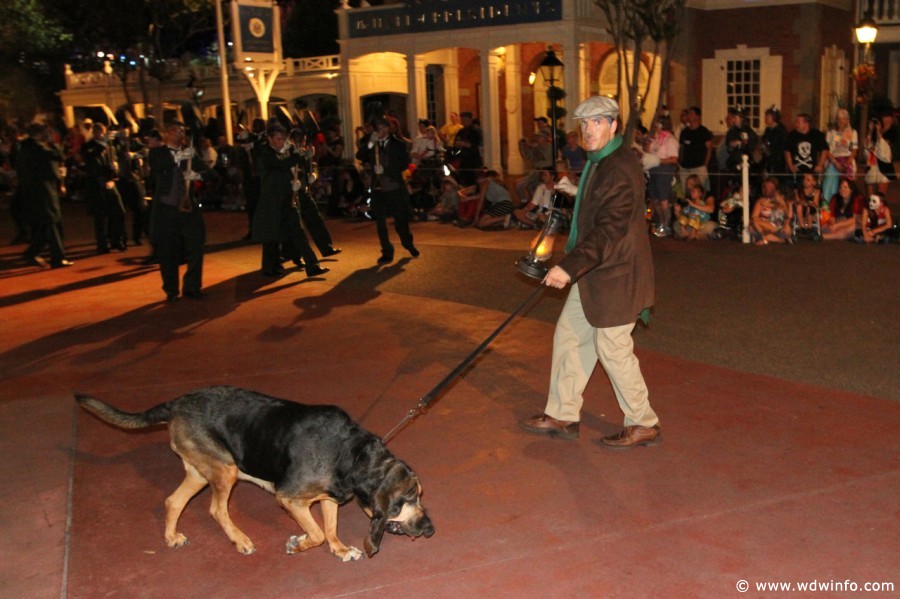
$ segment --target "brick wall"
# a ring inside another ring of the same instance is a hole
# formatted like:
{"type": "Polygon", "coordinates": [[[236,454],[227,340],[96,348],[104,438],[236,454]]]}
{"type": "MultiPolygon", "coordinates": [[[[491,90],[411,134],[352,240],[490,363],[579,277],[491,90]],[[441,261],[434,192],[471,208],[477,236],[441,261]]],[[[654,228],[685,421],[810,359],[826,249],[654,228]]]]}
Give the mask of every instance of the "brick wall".
{"type": "MultiPolygon", "coordinates": [[[[818,107],[821,57],[825,48],[834,45],[844,50],[848,59],[852,59],[854,49],[852,37],[852,13],[832,7],[816,4],[795,5],[721,10],[685,10],[684,32],[679,39],[675,59],[684,65],[687,78],[686,104],[702,104],[702,60],[714,57],[715,50],[734,48],[739,45],[770,48],[772,54],[783,56],[782,89],[782,111],[788,121],[798,112],[817,113],[818,107]]],[[[679,104],[676,98],[672,100],[675,105],[679,104]]]]}

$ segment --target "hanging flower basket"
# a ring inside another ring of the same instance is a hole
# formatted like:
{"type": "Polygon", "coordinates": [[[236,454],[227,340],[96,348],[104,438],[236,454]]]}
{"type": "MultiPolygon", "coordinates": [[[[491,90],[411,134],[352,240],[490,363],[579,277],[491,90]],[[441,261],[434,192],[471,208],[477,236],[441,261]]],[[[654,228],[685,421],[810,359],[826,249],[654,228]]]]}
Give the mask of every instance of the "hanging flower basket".
{"type": "Polygon", "coordinates": [[[871,87],[876,77],[874,65],[866,63],[857,65],[852,71],[851,75],[857,86],[858,90],[865,92],[871,87]]]}

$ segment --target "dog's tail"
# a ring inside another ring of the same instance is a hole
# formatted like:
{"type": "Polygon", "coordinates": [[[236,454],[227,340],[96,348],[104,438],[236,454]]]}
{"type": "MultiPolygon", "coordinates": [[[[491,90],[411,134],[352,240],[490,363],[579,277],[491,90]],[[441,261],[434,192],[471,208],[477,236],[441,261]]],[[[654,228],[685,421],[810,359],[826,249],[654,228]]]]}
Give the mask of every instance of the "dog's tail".
{"type": "Polygon", "coordinates": [[[171,409],[168,403],[163,403],[153,407],[142,413],[130,413],[122,411],[95,398],[81,393],[75,393],[75,401],[84,408],[106,422],[124,429],[140,429],[168,422],[171,416],[171,409]]]}

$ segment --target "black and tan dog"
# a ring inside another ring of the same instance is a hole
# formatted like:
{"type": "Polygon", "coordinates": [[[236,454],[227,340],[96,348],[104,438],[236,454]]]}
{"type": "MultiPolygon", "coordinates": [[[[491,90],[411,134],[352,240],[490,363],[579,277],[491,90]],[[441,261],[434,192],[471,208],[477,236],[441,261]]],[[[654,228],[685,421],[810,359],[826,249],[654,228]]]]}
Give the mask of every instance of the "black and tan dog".
{"type": "Polygon", "coordinates": [[[256,550],[248,537],[229,518],[228,503],[231,490],[238,480],[248,480],[275,494],[277,501],[307,533],[289,538],[286,549],[290,555],[328,542],[331,552],[346,562],[364,557],[359,548],[345,546],[337,537],[338,507],[355,497],[371,519],[370,531],[364,545],[366,555],[371,557],[378,551],[384,532],[430,537],[435,529],[420,502],[421,487],[417,478],[408,466],[393,456],[376,436],[364,430],[338,407],[303,405],[239,388],[219,386],[197,390],[138,414],[123,412],[91,397],[76,393],[76,402],[101,419],[122,428],[135,429],[168,423],[172,449],[182,458],[186,474],[182,484],[165,500],[165,537],[168,547],[181,547],[188,539],[176,529],[179,518],[188,501],[208,484],[212,487],[211,513],[240,553],[250,554],[256,550]],[[324,523],[324,533],[311,515],[310,506],[320,501],[324,523]]]}

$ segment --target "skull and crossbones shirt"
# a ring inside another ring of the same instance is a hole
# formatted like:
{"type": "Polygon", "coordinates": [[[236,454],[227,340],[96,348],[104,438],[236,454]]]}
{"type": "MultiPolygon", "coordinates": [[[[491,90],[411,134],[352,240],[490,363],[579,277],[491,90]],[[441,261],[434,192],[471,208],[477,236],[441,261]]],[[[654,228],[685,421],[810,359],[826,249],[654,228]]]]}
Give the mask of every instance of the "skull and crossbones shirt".
{"type": "Polygon", "coordinates": [[[787,151],[791,153],[793,163],[799,173],[813,172],[821,157],[821,153],[827,149],[827,144],[824,134],[820,131],[816,129],[810,129],[807,133],[803,134],[796,130],[792,131],[788,136],[787,151]]]}

